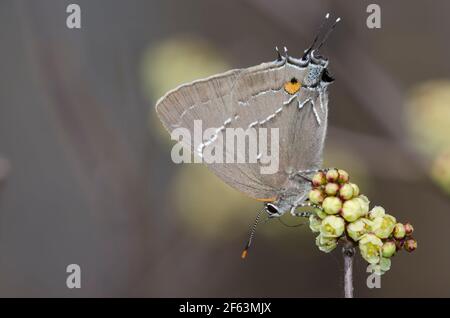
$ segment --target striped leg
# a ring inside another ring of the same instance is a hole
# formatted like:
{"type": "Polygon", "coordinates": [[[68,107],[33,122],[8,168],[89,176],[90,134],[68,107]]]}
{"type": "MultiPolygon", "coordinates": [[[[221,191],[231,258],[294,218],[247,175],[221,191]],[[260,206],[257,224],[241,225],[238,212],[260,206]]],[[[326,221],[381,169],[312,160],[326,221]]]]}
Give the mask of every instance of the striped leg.
{"type": "Polygon", "coordinates": [[[318,205],[310,203],[311,202],[303,202],[299,204],[294,206],[291,210],[291,214],[294,216],[299,217],[309,217],[313,214],[315,214],[312,212],[296,212],[295,210],[300,207],[306,207],[317,208],[321,209],[318,205]]]}

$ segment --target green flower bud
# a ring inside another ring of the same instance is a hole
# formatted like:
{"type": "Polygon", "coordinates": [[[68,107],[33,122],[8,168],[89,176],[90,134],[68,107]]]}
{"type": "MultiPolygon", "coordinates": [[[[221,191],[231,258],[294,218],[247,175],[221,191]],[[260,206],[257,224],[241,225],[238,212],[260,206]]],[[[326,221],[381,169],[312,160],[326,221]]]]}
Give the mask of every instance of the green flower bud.
{"type": "Polygon", "coordinates": [[[336,182],[338,180],[339,174],[337,170],[335,169],[329,169],[326,174],[326,178],[328,182],[336,182]]]}
{"type": "Polygon", "coordinates": [[[326,184],[326,182],[327,182],[325,173],[321,171],[315,174],[312,179],[312,183],[314,187],[318,187],[326,184]]]}
{"type": "Polygon", "coordinates": [[[337,239],[335,238],[325,237],[321,235],[318,235],[316,239],[316,244],[321,251],[327,253],[328,253],[335,249],[337,245],[337,239]]]}
{"type": "Polygon", "coordinates": [[[394,228],[393,233],[394,238],[398,239],[402,239],[404,238],[406,234],[405,227],[402,223],[397,223],[394,228]]]}
{"type": "Polygon", "coordinates": [[[411,252],[417,249],[417,241],[412,238],[410,238],[406,240],[404,244],[404,249],[409,252],[411,252]]]}
{"type": "Polygon", "coordinates": [[[358,199],[361,204],[362,212],[362,216],[366,216],[368,214],[369,210],[369,206],[370,202],[368,198],[364,195],[360,195],[354,199],[358,199]]]}
{"type": "Polygon", "coordinates": [[[345,229],[345,223],[343,219],[339,217],[333,215],[329,215],[324,219],[322,221],[320,229],[320,232],[323,237],[332,237],[336,238],[341,236],[343,233],[345,229]]]}
{"type": "Polygon", "coordinates": [[[376,218],[381,217],[385,215],[385,211],[383,207],[379,206],[375,206],[369,213],[369,217],[372,221],[373,220],[376,218]]]}
{"type": "Polygon", "coordinates": [[[373,221],[373,225],[372,230],[375,235],[382,239],[385,239],[389,237],[393,231],[396,223],[396,219],[393,216],[386,214],[384,216],[375,218],[373,221]]]}
{"type": "Polygon", "coordinates": [[[313,214],[309,217],[309,226],[312,231],[312,232],[316,233],[320,232],[320,228],[322,221],[317,215],[313,214]]]}
{"type": "Polygon", "coordinates": [[[353,190],[353,194],[355,198],[356,197],[359,195],[360,191],[359,187],[357,187],[359,186],[353,183],[348,183],[352,186],[353,190]]]}
{"type": "Polygon", "coordinates": [[[335,196],[339,190],[339,185],[336,183],[327,183],[325,187],[325,193],[330,196],[335,196]]]}
{"type": "Polygon", "coordinates": [[[363,218],[361,218],[356,221],[348,224],[347,227],[347,233],[351,239],[352,238],[355,242],[356,241],[360,240],[361,237],[371,231],[371,221],[367,219],[363,218]]]}
{"type": "Polygon", "coordinates": [[[387,241],[383,244],[382,249],[382,256],[386,258],[390,258],[391,257],[395,254],[396,250],[396,246],[395,242],[391,241],[387,241]]]}
{"type": "Polygon", "coordinates": [[[351,222],[355,221],[362,216],[362,211],[360,202],[355,198],[356,199],[352,199],[345,202],[344,203],[342,207],[341,214],[344,219],[349,222],[351,222]]]}
{"type": "Polygon", "coordinates": [[[348,174],[345,170],[339,169],[338,172],[338,182],[342,184],[343,183],[347,183],[349,179],[349,175],[348,174]]]}
{"type": "Polygon", "coordinates": [[[414,229],[412,225],[408,222],[409,223],[404,224],[406,236],[410,236],[413,233],[414,229]]]}
{"type": "Polygon", "coordinates": [[[353,188],[350,184],[343,184],[339,190],[339,197],[343,200],[350,200],[353,196],[354,195],[353,188]]]}
{"type": "Polygon", "coordinates": [[[383,272],[387,272],[391,267],[391,260],[388,258],[381,257],[380,262],[379,264],[381,269],[383,272]]]}
{"type": "Polygon", "coordinates": [[[309,198],[310,202],[315,203],[313,204],[318,204],[322,203],[324,199],[324,195],[322,191],[319,189],[312,189],[309,193],[309,198]]]}
{"type": "Polygon", "coordinates": [[[373,264],[378,264],[380,260],[380,258],[381,248],[383,244],[381,240],[376,236],[373,234],[368,233],[370,234],[365,234],[359,241],[359,247],[361,255],[368,263],[373,264]]]}
{"type": "Polygon", "coordinates": [[[324,219],[327,215],[328,216],[328,214],[326,214],[323,210],[318,208],[314,208],[314,212],[320,219],[324,219]]]}
{"type": "Polygon", "coordinates": [[[324,210],[327,214],[337,214],[340,210],[342,207],[342,202],[339,198],[331,196],[325,198],[322,204],[322,206],[324,210]]]}

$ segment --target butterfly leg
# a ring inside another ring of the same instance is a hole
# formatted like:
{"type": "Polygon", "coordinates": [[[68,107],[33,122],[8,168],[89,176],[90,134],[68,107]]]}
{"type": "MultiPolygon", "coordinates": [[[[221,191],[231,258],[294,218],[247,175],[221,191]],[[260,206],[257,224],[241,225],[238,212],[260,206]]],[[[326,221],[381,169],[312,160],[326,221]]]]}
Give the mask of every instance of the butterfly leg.
{"type": "Polygon", "coordinates": [[[290,211],[293,216],[300,217],[308,217],[315,213],[311,212],[307,212],[309,211],[301,212],[296,212],[295,210],[298,208],[303,207],[320,208],[318,205],[310,203],[311,202],[303,202],[293,206],[290,211]]]}

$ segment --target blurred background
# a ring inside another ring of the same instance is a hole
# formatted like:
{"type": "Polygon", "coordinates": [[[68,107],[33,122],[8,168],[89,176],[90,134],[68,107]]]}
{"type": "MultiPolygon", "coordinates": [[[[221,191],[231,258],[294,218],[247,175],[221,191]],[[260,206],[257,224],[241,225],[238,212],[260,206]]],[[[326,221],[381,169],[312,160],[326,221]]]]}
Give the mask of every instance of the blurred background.
{"type": "MultiPolygon", "coordinates": [[[[449,1],[375,1],[381,8],[381,29],[368,29],[366,25],[368,1],[347,1],[254,0],[232,1],[199,0],[121,1],[1,0],[0,13],[0,296],[132,297],[343,297],[342,258],[339,248],[327,255],[318,250],[308,226],[286,227],[275,221],[259,226],[254,246],[245,262],[239,257],[260,204],[225,185],[202,165],[172,163],[170,152],[173,144],[154,114],[155,101],[175,85],[237,67],[246,67],[275,59],[274,46],[287,46],[292,56],[300,56],[312,39],[326,12],[343,19],[322,50],[337,81],[331,87],[329,131],[326,143],[325,165],[345,168],[373,204],[381,204],[400,221],[414,224],[419,247],[414,254],[394,257],[391,270],[382,277],[380,290],[366,288],[366,264],[358,255],[354,269],[356,297],[450,297],[450,250],[447,236],[450,223],[450,82],[449,1]],[[66,6],[73,1],[81,6],[81,30],[66,28],[66,6]],[[66,265],[74,263],[82,267],[81,289],[66,288],[66,265]]],[[[285,223],[299,223],[287,216],[285,223]]]]}

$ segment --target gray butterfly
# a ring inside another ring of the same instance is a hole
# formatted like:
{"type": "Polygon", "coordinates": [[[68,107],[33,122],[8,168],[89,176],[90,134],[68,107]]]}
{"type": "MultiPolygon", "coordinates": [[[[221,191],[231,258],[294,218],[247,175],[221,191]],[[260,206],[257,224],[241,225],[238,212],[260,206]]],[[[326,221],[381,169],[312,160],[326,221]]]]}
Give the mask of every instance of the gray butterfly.
{"type": "MultiPolygon", "coordinates": [[[[273,174],[261,174],[261,163],[211,163],[207,166],[227,184],[255,199],[265,202],[265,210],[270,217],[280,216],[289,211],[296,216],[296,208],[307,205],[307,195],[311,187],[309,176],[321,168],[323,147],[327,127],[328,107],[328,86],[334,80],[327,71],[328,60],[319,55],[318,51],[333,28],[340,19],[338,19],[325,34],[321,43],[317,46],[320,31],[312,44],[299,59],[289,56],[286,48],[282,56],[277,49],[277,57],[274,61],[243,69],[236,69],[177,87],[165,95],[157,102],[156,111],[165,128],[170,132],[179,127],[183,127],[193,131],[195,120],[201,120],[204,127],[215,127],[218,134],[228,128],[279,128],[279,170],[273,174]]],[[[197,143],[183,140],[186,146],[201,157],[204,150],[219,141],[216,135],[207,140],[201,140],[197,143]]]]}

